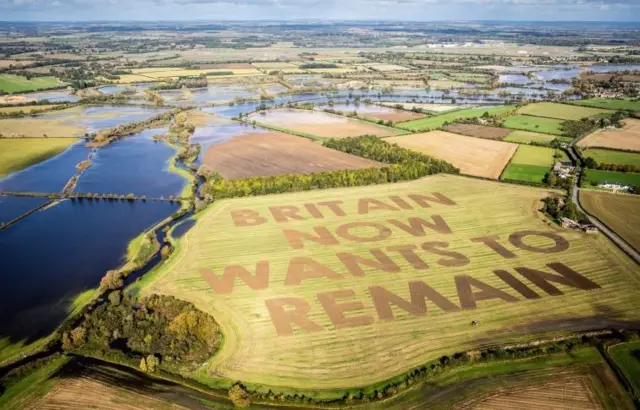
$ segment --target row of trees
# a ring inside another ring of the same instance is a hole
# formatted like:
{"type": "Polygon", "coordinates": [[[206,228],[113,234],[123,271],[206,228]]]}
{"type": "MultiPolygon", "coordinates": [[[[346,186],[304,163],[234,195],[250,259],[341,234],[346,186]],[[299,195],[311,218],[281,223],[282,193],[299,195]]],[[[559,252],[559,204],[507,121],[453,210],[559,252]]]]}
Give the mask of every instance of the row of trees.
{"type": "Polygon", "coordinates": [[[174,80],[172,79],[162,79],[160,84],[153,87],[152,90],[176,90],[184,88],[205,88],[208,86],[207,77],[204,73],[196,77],[180,77],[174,80]]]}
{"type": "Polygon", "coordinates": [[[623,172],[640,172],[640,167],[635,165],[623,164],[615,164],[599,163],[591,157],[587,157],[584,161],[585,168],[592,169],[612,171],[623,172]]]}
{"type": "Polygon", "coordinates": [[[296,174],[228,180],[222,178],[216,174],[211,175],[201,189],[202,195],[213,200],[225,198],[261,195],[339,187],[361,186],[412,180],[429,175],[443,172],[456,174],[460,171],[449,163],[388,143],[375,136],[364,136],[356,138],[332,139],[324,142],[323,146],[390,165],[384,167],[349,170],[329,171],[311,174],[296,174]]]}

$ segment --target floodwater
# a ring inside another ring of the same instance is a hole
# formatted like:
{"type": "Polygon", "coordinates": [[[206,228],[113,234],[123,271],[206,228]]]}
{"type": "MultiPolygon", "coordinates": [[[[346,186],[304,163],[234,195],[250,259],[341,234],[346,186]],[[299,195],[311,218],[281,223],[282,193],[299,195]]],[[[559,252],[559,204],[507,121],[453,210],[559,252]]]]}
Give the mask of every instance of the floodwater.
{"type": "Polygon", "coordinates": [[[8,197],[0,196],[0,224],[7,223],[12,220],[25,213],[42,205],[49,200],[45,198],[23,197],[8,197]]]}
{"type": "Polygon", "coordinates": [[[211,86],[199,89],[171,90],[158,91],[159,93],[169,104],[180,105],[205,105],[216,102],[233,100],[237,98],[250,98],[257,97],[258,93],[247,89],[241,86],[211,86]]]}
{"type": "Polygon", "coordinates": [[[250,118],[262,123],[280,127],[285,127],[293,125],[316,125],[343,124],[349,121],[345,118],[318,111],[297,110],[291,109],[278,109],[269,111],[252,114],[250,118]]]}
{"type": "Polygon", "coordinates": [[[43,336],[54,330],[65,318],[69,309],[69,301],[86,289],[96,288],[105,272],[121,265],[129,241],[143,231],[177,211],[180,205],[167,202],[137,202],[94,200],[84,200],[80,201],[66,200],[37,212],[18,223],[0,232],[0,247],[3,251],[2,270],[3,285],[0,291],[0,309],[3,313],[3,319],[0,323],[0,339],[9,335],[13,341],[43,336]]]}
{"type": "Polygon", "coordinates": [[[84,147],[84,141],[80,141],[71,146],[61,154],[22,170],[11,174],[0,180],[0,191],[53,193],[61,191],[70,179],[76,172],[75,166],[82,161],[86,160],[91,151],[90,149],[84,147]]]}
{"type": "Polygon", "coordinates": [[[631,70],[640,70],[640,65],[596,65],[587,67],[587,71],[591,71],[599,73],[605,73],[622,71],[631,70]]]}
{"type": "Polygon", "coordinates": [[[270,131],[263,128],[257,127],[242,123],[230,123],[232,124],[215,125],[211,126],[197,127],[195,132],[190,139],[190,143],[200,143],[201,149],[197,164],[198,165],[210,146],[219,144],[241,135],[249,133],[264,133],[270,131]]]}
{"type": "Polygon", "coordinates": [[[39,102],[47,100],[53,102],[76,102],[80,100],[80,98],[72,94],[68,91],[46,91],[42,92],[28,93],[23,95],[28,99],[34,99],[39,102]]]}
{"type": "Polygon", "coordinates": [[[179,194],[187,183],[184,177],[168,171],[168,161],[175,154],[176,150],[162,141],[154,141],[152,136],[167,133],[169,129],[163,128],[149,129],[117,141],[99,149],[92,157],[92,166],[85,171],[80,178],[76,188],[76,192],[107,193],[124,194],[133,193],[138,196],[143,195],[156,198],[179,194]]]}
{"type": "Polygon", "coordinates": [[[499,76],[499,82],[502,83],[506,83],[519,84],[524,85],[529,83],[532,81],[527,76],[520,74],[502,74],[500,75],[499,76]]]}
{"type": "Polygon", "coordinates": [[[389,114],[396,113],[397,110],[387,107],[370,104],[361,103],[359,104],[335,104],[332,106],[324,106],[320,108],[329,108],[338,111],[346,113],[356,112],[360,115],[365,114],[389,114]]]}

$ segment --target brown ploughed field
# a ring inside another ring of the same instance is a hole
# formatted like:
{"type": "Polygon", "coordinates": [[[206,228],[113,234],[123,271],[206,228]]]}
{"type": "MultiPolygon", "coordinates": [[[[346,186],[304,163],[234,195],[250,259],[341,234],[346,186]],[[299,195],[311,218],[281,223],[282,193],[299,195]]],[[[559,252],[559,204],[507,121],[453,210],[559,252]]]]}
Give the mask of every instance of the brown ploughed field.
{"type": "Polygon", "coordinates": [[[513,131],[512,130],[503,128],[492,127],[472,124],[456,124],[443,127],[444,130],[450,132],[473,137],[497,140],[502,140],[513,131]]]}
{"type": "Polygon", "coordinates": [[[378,120],[391,121],[394,123],[399,122],[403,122],[418,119],[426,116],[423,114],[407,111],[398,110],[394,110],[394,112],[384,113],[378,113],[366,114],[362,116],[369,119],[378,120]]]}
{"type": "Polygon", "coordinates": [[[330,149],[308,139],[277,132],[248,134],[210,147],[204,156],[204,163],[225,178],[230,179],[244,178],[258,176],[270,176],[297,173],[301,174],[342,169],[354,169],[374,167],[381,167],[383,164],[330,149]]]}

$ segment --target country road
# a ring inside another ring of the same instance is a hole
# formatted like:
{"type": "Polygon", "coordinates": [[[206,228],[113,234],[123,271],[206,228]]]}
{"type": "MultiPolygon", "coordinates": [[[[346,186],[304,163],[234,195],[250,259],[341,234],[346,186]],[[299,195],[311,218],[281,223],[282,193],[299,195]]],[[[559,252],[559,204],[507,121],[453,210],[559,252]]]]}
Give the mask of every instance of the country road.
{"type": "Polygon", "coordinates": [[[575,148],[572,144],[568,150],[567,150],[571,158],[576,165],[576,176],[574,180],[573,194],[572,201],[581,212],[585,214],[591,223],[597,227],[597,228],[620,248],[640,265],[640,253],[599,220],[585,211],[582,207],[579,200],[579,194],[580,190],[579,185],[580,177],[582,170],[579,165],[578,158],[574,151],[575,148]]]}

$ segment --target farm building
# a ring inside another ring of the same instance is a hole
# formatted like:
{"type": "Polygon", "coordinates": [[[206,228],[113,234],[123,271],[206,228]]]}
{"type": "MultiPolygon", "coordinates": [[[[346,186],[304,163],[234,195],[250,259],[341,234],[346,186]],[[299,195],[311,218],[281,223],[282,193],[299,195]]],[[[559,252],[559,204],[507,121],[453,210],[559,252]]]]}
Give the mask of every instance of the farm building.
{"type": "Polygon", "coordinates": [[[631,190],[631,186],[612,183],[605,183],[597,185],[599,188],[610,189],[616,191],[629,191],[631,190]]]}

